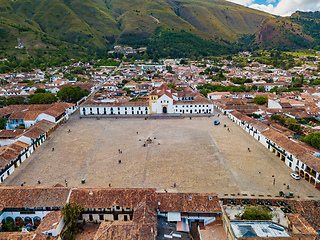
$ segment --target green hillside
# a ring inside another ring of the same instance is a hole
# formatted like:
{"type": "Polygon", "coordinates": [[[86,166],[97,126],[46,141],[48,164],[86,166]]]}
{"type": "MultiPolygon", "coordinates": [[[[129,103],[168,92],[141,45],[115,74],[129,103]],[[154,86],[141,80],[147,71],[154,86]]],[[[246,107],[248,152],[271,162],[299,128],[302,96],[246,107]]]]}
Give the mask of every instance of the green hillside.
{"type": "Polygon", "coordinates": [[[320,49],[320,12],[295,12],[291,17],[273,18],[268,18],[264,20],[259,29],[256,35],[255,41],[255,45],[260,47],[269,48],[276,48],[284,50],[294,49],[298,49],[311,48],[320,49]]]}
{"type": "MultiPolygon", "coordinates": [[[[187,40],[186,46],[191,47],[188,52],[192,52],[192,47],[201,55],[198,50],[199,46],[194,46],[200,41],[208,49],[213,46],[217,48],[221,48],[221,52],[225,52],[242,34],[253,34],[258,30],[261,23],[267,18],[273,18],[271,15],[222,0],[31,0],[0,0],[0,57],[14,53],[18,56],[40,54],[40,50],[46,54],[55,52],[71,55],[109,48],[115,44],[124,44],[134,46],[147,46],[151,43],[158,42],[158,47],[172,49],[177,40],[187,40]],[[17,38],[21,39],[24,49],[15,49],[18,43],[17,38]],[[171,41],[169,41],[170,46],[166,46],[165,41],[162,37],[162,32],[166,39],[170,35],[171,41]],[[187,36],[186,39],[181,38],[181,34],[187,36]]],[[[213,53],[218,51],[208,51],[213,53]]]]}

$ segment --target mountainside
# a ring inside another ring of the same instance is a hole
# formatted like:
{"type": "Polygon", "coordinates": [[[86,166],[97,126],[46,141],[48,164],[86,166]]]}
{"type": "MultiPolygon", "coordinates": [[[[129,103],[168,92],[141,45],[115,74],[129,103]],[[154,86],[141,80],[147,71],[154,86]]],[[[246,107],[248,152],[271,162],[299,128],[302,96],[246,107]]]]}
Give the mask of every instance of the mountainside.
{"type": "Polygon", "coordinates": [[[0,0],[0,57],[5,53],[10,54],[14,52],[36,55],[39,51],[67,53],[74,53],[85,52],[89,49],[103,49],[114,44],[125,44],[133,46],[146,46],[151,43],[163,48],[173,49],[179,38],[179,43],[194,44],[199,42],[209,49],[213,47],[227,50],[229,42],[235,42],[241,34],[253,34],[258,30],[260,25],[266,18],[273,19],[271,15],[222,0],[31,0],[0,0]],[[18,50],[14,47],[18,45],[17,37],[25,48],[18,50]]]}
{"type": "Polygon", "coordinates": [[[312,48],[319,49],[320,45],[320,12],[296,12],[289,17],[275,18],[268,18],[263,21],[256,35],[255,44],[261,47],[272,48],[287,49],[312,48]]]}

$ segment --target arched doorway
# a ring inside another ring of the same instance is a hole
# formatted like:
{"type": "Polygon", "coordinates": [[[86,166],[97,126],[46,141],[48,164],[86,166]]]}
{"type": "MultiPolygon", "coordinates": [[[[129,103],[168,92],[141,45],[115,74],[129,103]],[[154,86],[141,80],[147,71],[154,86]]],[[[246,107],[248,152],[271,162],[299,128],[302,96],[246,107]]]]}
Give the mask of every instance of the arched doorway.
{"type": "Polygon", "coordinates": [[[34,217],[33,221],[34,219],[34,226],[35,228],[39,226],[41,222],[41,218],[37,216],[35,217],[34,217]]]}
{"type": "Polygon", "coordinates": [[[24,224],[24,222],[22,218],[20,217],[16,217],[15,220],[15,225],[19,227],[22,227],[24,224]]]}
{"type": "Polygon", "coordinates": [[[31,224],[33,227],[33,223],[31,218],[29,217],[25,217],[24,221],[25,225],[31,224]]]}
{"type": "Polygon", "coordinates": [[[163,106],[163,113],[165,113],[166,115],[167,111],[167,106],[163,106]]]}

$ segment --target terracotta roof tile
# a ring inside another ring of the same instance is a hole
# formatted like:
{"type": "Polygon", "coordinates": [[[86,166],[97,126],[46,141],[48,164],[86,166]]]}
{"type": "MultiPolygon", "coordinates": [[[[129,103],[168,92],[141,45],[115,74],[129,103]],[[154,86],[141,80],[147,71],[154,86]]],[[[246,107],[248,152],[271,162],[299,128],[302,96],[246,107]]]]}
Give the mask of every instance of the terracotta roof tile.
{"type": "Polygon", "coordinates": [[[156,224],[138,224],[131,222],[102,222],[97,232],[94,237],[94,240],[103,240],[108,239],[121,240],[125,239],[136,240],[143,240],[154,239],[156,234],[156,224]]]}
{"type": "Polygon", "coordinates": [[[200,193],[158,193],[156,199],[157,207],[160,212],[212,212],[210,213],[217,212],[222,212],[219,202],[219,199],[217,195],[213,193],[212,194],[200,193]]]}
{"type": "Polygon", "coordinates": [[[0,190],[0,205],[6,208],[23,208],[46,207],[63,207],[67,200],[69,194],[70,188],[42,188],[34,187],[30,188],[26,187],[2,187],[0,190]]]}
{"type": "Polygon", "coordinates": [[[0,138],[14,138],[20,135],[26,131],[26,129],[15,129],[13,130],[0,130],[0,138]]]}
{"type": "Polygon", "coordinates": [[[115,205],[122,207],[129,208],[134,208],[141,202],[145,200],[148,202],[152,202],[153,196],[155,193],[155,189],[140,188],[130,189],[116,189],[112,188],[108,189],[93,188],[95,189],[87,188],[83,188],[81,189],[73,189],[70,198],[70,202],[75,202],[81,205],[85,208],[110,208],[115,205]]]}
{"type": "Polygon", "coordinates": [[[55,211],[48,213],[41,222],[37,229],[36,228],[36,233],[42,233],[48,231],[52,229],[56,229],[59,223],[63,217],[61,213],[61,211],[55,211]]]}
{"type": "Polygon", "coordinates": [[[288,219],[301,234],[308,234],[317,235],[317,233],[303,217],[299,214],[287,214],[288,219]]]}

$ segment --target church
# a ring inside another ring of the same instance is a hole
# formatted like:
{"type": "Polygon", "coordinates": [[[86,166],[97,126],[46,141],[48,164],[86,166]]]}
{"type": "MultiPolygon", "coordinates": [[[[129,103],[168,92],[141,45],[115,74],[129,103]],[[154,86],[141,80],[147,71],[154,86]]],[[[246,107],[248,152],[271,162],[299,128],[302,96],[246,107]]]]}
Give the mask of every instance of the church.
{"type": "Polygon", "coordinates": [[[124,101],[102,102],[91,100],[84,104],[80,108],[80,115],[117,115],[160,114],[209,114],[213,112],[214,104],[201,94],[187,87],[176,90],[167,86],[166,84],[163,84],[149,93],[148,97],[145,97],[136,101],[124,101]]]}

